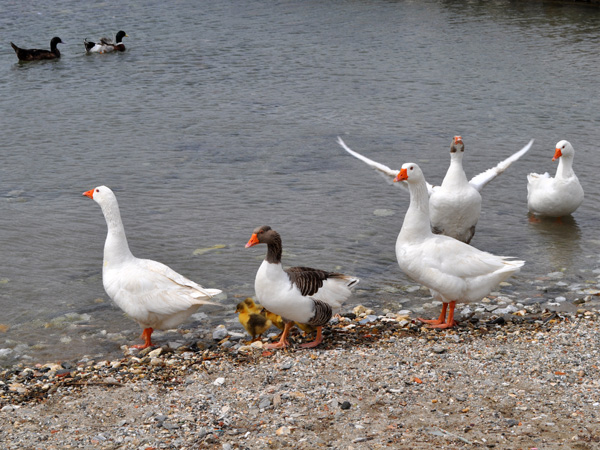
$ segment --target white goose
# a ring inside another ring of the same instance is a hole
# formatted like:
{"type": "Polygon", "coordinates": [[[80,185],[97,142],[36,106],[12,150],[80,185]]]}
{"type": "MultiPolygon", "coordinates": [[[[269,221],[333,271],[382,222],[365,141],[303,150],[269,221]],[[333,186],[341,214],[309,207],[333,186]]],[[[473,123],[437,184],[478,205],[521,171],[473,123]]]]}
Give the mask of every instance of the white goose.
{"type": "MultiPolygon", "coordinates": [[[[504,171],[530,149],[534,141],[533,139],[523,148],[495,166],[468,180],[464,171],[462,163],[464,151],[464,144],[460,136],[455,136],[450,148],[451,162],[441,186],[426,185],[429,193],[431,227],[434,233],[447,235],[469,244],[475,232],[475,228],[480,216],[482,202],[480,193],[483,187],[504,171]]],[[[338,136],[338,142],[347,152],[388,176],[397,177],[398,171],[376,162],[352,150],[338,136]]]]}
{"type": "Polygon", "coordinates": [[[437,328],[448,328],[456,325],[454,318],[454,310],[457,302],[475,302],[489,294],[499,283],[518,271],[525,262],[483,252],[467,244],[448,236],[433,234],[430,228],[429,205],[427,184],[419,166],[414,163],[408,163],[403,165],[394,181],[407,181],[410,194],[410,204],[405,216],[403,224],[396,243],[396,254],[400,268],[411,278],[429,288],[433,297],[443,303],[442,312],[437,320],[418,319],[437,328]],[[448,319],[446,313],[449,305],[448,319]]]}
{"type": "Polygon", "coordinates": [[[547,172],[543,174],[529,173],[528,178],[528,210],[535,215],[553,217],[559,217],[571,214],[582,204],[584,197],[584,192],[572,167],[574,156],[574,150],[571,144],[564,139],[557,143],[553,160],[559,160],[555,177],[551,177],[547,172]]]}
{"type": "Polygon", "coordinates": [[[267,255],[257,272],[255,280],[255,290],[257,298],[262,306],[271,312],[279,315],[284,319],[285,325],[279,342],[267,345],[266,348],[283,348],[289,345],[287,338],[294,323],[307,324],[317,327],[317,335],[316,340],[300,345],[304,348],[312,348],[322,342],[322,326],[328,323],[333,314],[338,313],[342,304],[351,294],[351,288],[358,283],[359,279],[342,274],[304,267],[291,267],[284,270],[281,263],[282,249],[282,243],[280,235],[268,226],[262,226],[254,230],[246,248],[262,243],[267,244],[267,255]]]}
{"type": "Polygon", "coordinates": [[[132,346],[137,349],[152,346],[151,335],[154,329],[169,329],[177,326],[183,322],[203,304],[214,304],[207,300],[223,291],[216,289],[207,289],[181,275],[162,263],[146,259],[137,259],[131,252],[128,245],[116,197],[110,188],[104,186],[100,186],[82,193],[99,204],[103,212],[108,228],[108,232],[104,248],[103,273],[103,282],[104,288],[109,297],[129,316],[144,327],[142,337],[145,341],[144,345],[132,346]]]}

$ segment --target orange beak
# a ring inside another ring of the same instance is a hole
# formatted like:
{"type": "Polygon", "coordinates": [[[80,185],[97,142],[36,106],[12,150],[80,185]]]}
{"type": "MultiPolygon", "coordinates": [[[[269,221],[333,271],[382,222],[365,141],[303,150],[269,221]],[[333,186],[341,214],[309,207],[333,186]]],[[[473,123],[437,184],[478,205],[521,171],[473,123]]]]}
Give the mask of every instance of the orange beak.
{"type": "Polygon", "coordinates": [[[256,233],[253,233],[250,239],[245,246],[245,248],[247,248],[251,247],[260,243],[259,241],[256,233]]]}
{"type": "Polygon", "coordinates": [[[454,138],[454,142],[457,143],[462,143],[462,137],[460,136],[455,136],[454,138]]]}
{"type": "Polygon", "coordinates": [[[552,161],[554,161],[561,157],[562,155],[561,149],[560,148],[556,148],[554,157],[553,157],[552,161]]]}
{"type": "Polygon", "coordinates": [[[401,169],[399,174],[398,174],[394,180],[394,182],[403,181],[407,180],[408,178],[407,169],[403,168],[404,169],[401,169]]]}
{"type": "Polygon", "coordinates": [[[93,199],[93,197],[94,189],[91,189],[91,190],[84,192],[82,195],[86,196],[92,199],[93,199]]]}

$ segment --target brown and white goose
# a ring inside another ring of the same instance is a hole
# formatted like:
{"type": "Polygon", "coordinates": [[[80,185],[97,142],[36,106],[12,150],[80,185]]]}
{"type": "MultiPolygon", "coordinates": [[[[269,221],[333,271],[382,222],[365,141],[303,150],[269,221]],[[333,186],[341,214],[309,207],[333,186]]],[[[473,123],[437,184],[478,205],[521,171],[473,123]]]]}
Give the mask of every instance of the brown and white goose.
{"type": "Polygon", "coordinates": [[[289,345],[287,338],[294,322],[311,325],[317,327],[316,340],[300,345],[304,348],[313,348],[323,341],[322,326],[328,323],[332,316],[338,312],[342,304],[351,294],[351,288],[358,283],[359,279],[339,273],[304,267],[291,267],[285,270],[281,264],[282,248],[281,236],[269,226],[262,226],[255,229],[245,248],[263,243],[267,245],[267,255],[257,272],[255,280],[255,290],[257,299],[268,310],[281,316],[285,321],[285,326],[279,342],[267,345],[266,348],[283,348],[289,345]]]}

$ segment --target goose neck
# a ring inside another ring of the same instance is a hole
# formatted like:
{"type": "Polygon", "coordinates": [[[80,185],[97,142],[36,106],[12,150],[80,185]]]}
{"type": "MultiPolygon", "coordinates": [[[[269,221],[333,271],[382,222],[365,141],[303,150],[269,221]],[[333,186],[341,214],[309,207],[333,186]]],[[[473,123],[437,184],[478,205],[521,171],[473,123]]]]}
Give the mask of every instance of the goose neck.
{"type": "Polygon", "coordinates": [[[556,173],[556,178],[568,178],[573,176],[574,174],[572,167],[573,160],[572,157],[567,157],[563,156],[559,158],[558,166],[556,173]]]}
{"type": "Polygon", "coordinates": [[[462,162],[457,156],[451,159],[449,167],[445,176],[442,183],[442,187],[447,187],[451,185],[459,184],[463,184],[468,182],[466,175],[463,168],[462,162]]]}
{"type": "Polygon", "coordinates": [[[429,197],[426,183],[424,181],[417,183],[409,183],[410,199],[409,207],[406,213],[400,233],[401,238],[406,237],[412,239],[419,237],[426,237],[430,235],[431,231],[429,211],[429,197]]]}
{"type": "Polygon", "coordinates": [[[282,251],[282,243],[281,238],[278,234],[274,234],[274,235],[267,245],[268,248],[265,260],[272,264],[277,264],[281,263],[282,251]]]}
{"type": "Polygon", "coordinates": [[[125,260],[133,257],[129,248],[118,205],[102,205],[102,209],[105,217],[108,229],[104,250],[104,257],[105,261],[117,262],[125,260]]]}

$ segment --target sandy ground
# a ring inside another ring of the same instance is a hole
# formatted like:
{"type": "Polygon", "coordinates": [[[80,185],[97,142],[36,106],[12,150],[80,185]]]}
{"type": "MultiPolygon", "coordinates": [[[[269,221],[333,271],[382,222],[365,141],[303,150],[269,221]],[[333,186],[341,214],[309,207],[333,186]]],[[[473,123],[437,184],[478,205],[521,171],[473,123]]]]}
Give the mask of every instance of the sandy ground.
{"type": "Polygon", "coordinates": [[[289,351],[264,351],[259,344],[228,347],[222,342],[198,341],[173,350],[167,346],[113,361],[82,360],[71,364],[18,367],[0,372],[0,448],[7,449],[292,449],[451,449],[474,448],[514,449],[600,449],[600,316],[593,310],[570,315],[543,314],[464,322],[457,329],[437,331],[384,316],[362,326],[357,319],[346,319],[328,329],[325,343],[313,350],[300,349],[297,344],[306,338],[297,335],[289,351]]]}

